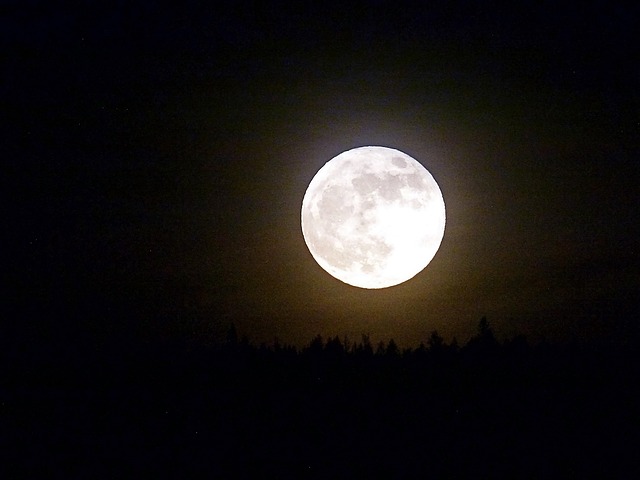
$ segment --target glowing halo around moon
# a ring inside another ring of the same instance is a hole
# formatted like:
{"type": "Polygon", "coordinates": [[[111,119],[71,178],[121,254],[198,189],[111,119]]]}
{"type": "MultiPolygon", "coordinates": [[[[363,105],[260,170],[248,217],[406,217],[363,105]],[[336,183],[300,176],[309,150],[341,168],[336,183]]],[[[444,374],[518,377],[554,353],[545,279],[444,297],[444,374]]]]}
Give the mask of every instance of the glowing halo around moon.
{"type": "Polygon", "coordinates": [[[424,269],[434,257],[442,241],[445,227],[445,206],[440,188],[430,173],[417,161],[401,151],[381,146],[365,146],[346,151],[333,158],[320,169],[309,184],[302,202],[301,223],[304,239],[313,257],[321,267],[338,280],[357,287],[372,289],[384,288],[400,284],[412,278],[424,269]]]}

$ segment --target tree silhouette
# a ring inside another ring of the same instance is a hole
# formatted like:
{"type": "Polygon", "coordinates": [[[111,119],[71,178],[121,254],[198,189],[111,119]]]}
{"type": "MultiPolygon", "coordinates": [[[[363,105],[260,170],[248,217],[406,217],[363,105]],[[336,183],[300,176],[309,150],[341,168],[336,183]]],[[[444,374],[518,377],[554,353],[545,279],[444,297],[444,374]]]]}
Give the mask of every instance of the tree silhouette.
{"type": "Polygon", "coordinates": [[[373,354],[373,348],[371,343],[370,336],[369,334],[362,334],[361,339],[361,344],[360,349],[361,353],[365,355],[366,356],[372,356],[373,354]]]}
{"type": "Polygon", "coordinates": [[[398,356],[399,354],[399,348],[396,343],[393,339],[390,339],[387,344],[385,354],[389,356],[398,356]]]}
{"type": "Polygon", "coordinates": [[[491,350],[495,350],[499,345],[485,315],[483,316],[479,322],[478,327],[478,333],[470,339],[466,347],[468,349],[487,352],[491,350]]]}
{"type": "Polygon", "coordinates": [[[307,349],[308,352],[314,354],[321,354],[324,348],[324,342],[322,337],[319,333],[310,343],[309,347],[307,349]]]}
{"type": "Polygon", "coordinates": [[[345,349],[341,341],[337,335],[333,338],[330,338],[325,345],[324,350],[327,354],[333,357],[340,357],[345,353],[345,349]]]}
{"type": "Polygon", "coordinates": [[[440,336],[436,330],[433,330],[428,340],[429,349],[430,353],[435,355],[439,355],[443,353],[444,347],[444,339],[440,336]]]}
{"type": "Polygon", "coordinates": [[[483,316],[480,321],[478,327],[480,337],[486,340],[492,341],[495,340],[493,332],[486,317],[487,316],[483,316]]]}
{"type": "Polygon", "coordinates": [[[237,345],[238,341],[238,336],[236,328],[234,324],[235,323],[231,323],[227,331],[226,336],[226,342],[228,346],[234,347],[237,345]]]}

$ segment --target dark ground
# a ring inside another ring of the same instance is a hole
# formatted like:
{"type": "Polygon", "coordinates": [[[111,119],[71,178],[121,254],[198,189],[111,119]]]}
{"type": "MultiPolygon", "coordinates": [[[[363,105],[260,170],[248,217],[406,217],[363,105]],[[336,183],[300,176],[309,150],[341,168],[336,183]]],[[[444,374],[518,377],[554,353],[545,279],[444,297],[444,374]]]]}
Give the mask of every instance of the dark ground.
{"type": "Polygon", "coordinates": [[[231,478],[589,478],[637,478],[640,468],[638,458],[640,406],[637,388],[640,366],[637,348],[538,345],[532,348],[520,337],[501,345],[493,340],[490,335],[479,334],[461,349],[435,341],[414,350],[399,351],[394,343],[374,349],[365,341],[345,347],[337,338],[322,343],[319,338],[300,351],[284,346],[258,348],[233,339],[223,347],[175,355],[178,350],[112,355],[96,354],[83,365],[35,362],[16,375],[15,368],[6,373],[1,391],[4,468],[28,478],[231,478]]]}

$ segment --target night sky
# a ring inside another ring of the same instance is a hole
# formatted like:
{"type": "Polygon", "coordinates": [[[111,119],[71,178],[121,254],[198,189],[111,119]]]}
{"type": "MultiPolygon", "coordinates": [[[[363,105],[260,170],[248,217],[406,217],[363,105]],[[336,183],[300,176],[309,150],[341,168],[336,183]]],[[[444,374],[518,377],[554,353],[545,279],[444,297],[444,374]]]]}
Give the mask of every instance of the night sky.
{"type": "Polygon", "coordinates": [[[638,7],[622,7],[613,2],[587,2],[578,8],[558,2],[426,2],[421,8],[396,2],[183,2],[171,7],[153,2],[108,2],[105,7],[60,7],[51,2],[9,2],[0,18],[2,80],[4,231],[5,340],[23,350],[76,346],[156,344],[208,345],[222,340],[231,322],[253,342],[306,344],[316,335],[357,338],[368,332],[375,341],[393,338],[401,345],[415,346],[435,330],[462,343],[475,333],[479,318],[486,316],[500,340],[522,333],[534,339],[622,342],[639,333],[635,317],[640,289],[639,233],[640,121],[638,7]],[[299,212],[307,185],[324,163],[345,150],[367,144],[399,149],[423,163],[440,185],[448,211],[442,247],[425,270],[403,285],[381,290],[361,290],[334,279],[316,264],[303,241],[299,212]]]}

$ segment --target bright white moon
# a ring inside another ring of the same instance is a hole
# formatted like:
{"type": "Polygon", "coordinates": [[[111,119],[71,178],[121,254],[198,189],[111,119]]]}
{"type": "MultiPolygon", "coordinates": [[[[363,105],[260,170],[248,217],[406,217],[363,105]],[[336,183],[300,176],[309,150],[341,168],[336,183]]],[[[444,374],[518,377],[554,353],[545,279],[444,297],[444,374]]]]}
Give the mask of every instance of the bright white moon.
{"type": "Polygon", "coordinates": [[[302,203],[301,222],[304,239],[313,257],[321,267],[337,279],[354,286],[371,289],[390,287],[409,280],[425,268],[434,257],[442,241],[445,225],[445,207],[441,191],[433,177],[418,161],[398,150],[377,146],[366,146],[343,152],[325,164],[314,177],[307,189],[302,203]]]}

